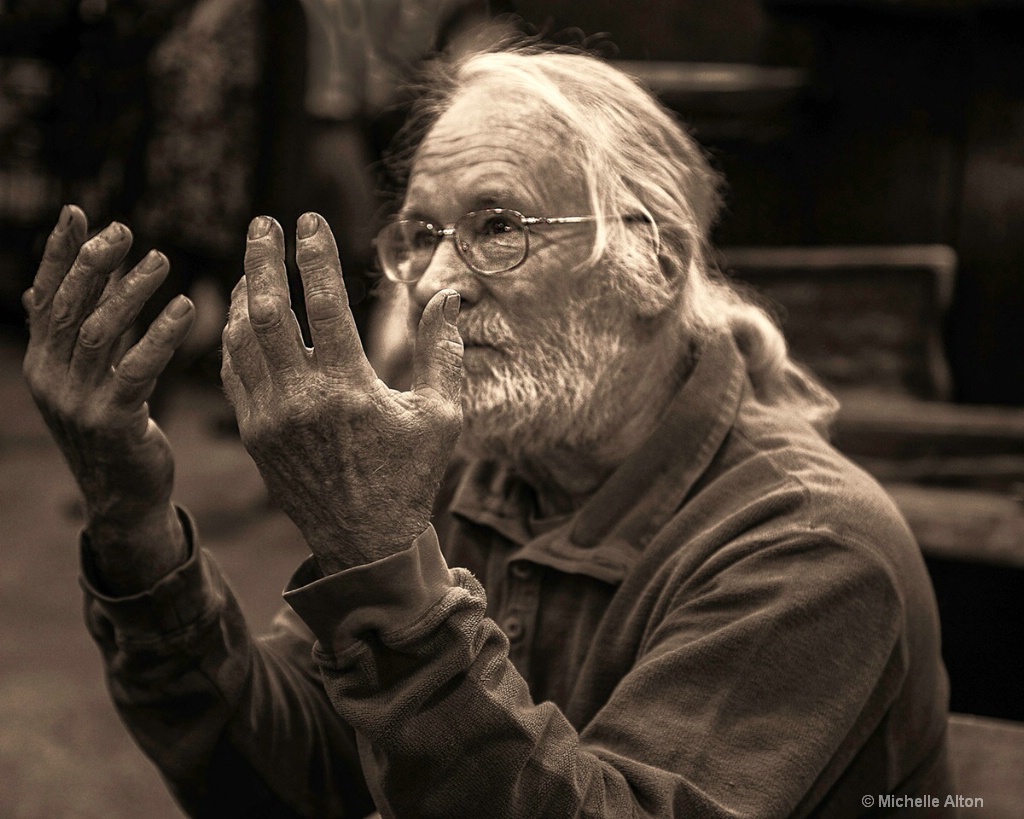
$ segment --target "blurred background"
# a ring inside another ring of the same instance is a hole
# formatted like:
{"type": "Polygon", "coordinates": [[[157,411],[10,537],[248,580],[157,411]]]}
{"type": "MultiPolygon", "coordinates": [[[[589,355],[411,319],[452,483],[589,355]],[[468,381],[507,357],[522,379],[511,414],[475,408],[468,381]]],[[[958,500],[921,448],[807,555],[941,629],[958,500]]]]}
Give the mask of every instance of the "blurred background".
{"type": "Polygon", "coordinates": [[[715,234],[723,272],[763,295],[786,330],[796,356],[815,369],[843,400],[835,442],[887,485],[918,537],[936,588],[952,689],[954,751],[965,795],[985,797],[984,816],[1024,816],[1024,350],[1024,6],[1014,0],[653,0],[640,4],[591,0],[0,0],[0,783],[1,817],[178,817],[179,813],[107,702],[99,659],[81,624],[75,543],[81,520],[73,485],[21,382],[20,363],[26,338],[20,300],[63,202],[81,204],[97,230],[114,218],[132,226],[136,259],[156,245],[171,257],[172,274],[150,317],[176,292],[188,292],[198,305],[198,323],[151,403],[178,452],[178,496],[196,515],[202,536],[232,580],[257,631],[269,621],[287,577],[306,551],[290,522],[267,505],[258,476],[234,435],[230,413],[217,385],[219,337],[229,290],[239,276],[246,224],[257,212],[275,215],[289,234],[299,213],[317,209],[335,228],[354,314],[370,350],[385,348],[369,241],[388,209],[389,180],[379,160],[406,114],[402,85],[437,48],[464,48],[518,30],[555,42],[585,43],[643,81],[688,124],[728,179],[727,208],[715,234]]]}

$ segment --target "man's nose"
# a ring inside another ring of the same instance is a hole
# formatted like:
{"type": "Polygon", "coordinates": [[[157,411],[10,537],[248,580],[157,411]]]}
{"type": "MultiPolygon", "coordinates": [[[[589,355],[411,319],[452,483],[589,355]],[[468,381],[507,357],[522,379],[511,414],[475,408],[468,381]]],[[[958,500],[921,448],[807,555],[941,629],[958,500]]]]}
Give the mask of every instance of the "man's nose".
{"type": "Polygon", "coordinates": [[[425,307],[430,298],[440,290],[450,288],[459,292],[463,302],[472,302],[476,300],[481,285],[479,279],[467,265],[456,249],[454,237],[445,237],[439,243],[423,276],[413,285],[412,294],[413,298],[421,309],[425,307]]]}

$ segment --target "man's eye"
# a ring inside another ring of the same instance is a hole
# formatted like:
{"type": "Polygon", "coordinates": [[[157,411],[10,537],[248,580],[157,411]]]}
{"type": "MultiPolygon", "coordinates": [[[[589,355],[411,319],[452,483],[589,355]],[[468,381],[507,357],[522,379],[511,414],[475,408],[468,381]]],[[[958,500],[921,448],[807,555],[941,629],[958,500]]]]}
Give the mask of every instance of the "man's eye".
{"type": "Polygon", "coordinates": [[[495,236],[509,233],[517,230],[517,226],[506,217],[498,215],[488,217],[480,227],[478,232],[483,236],[495,236]]]}
{"type": "Polygon", "coordinates": [[[435,237],[433,233],[424,228],[414,231],[409,238],[409,244],[414,249],[425,249],[431,247],[435,244],[435,237]]]}

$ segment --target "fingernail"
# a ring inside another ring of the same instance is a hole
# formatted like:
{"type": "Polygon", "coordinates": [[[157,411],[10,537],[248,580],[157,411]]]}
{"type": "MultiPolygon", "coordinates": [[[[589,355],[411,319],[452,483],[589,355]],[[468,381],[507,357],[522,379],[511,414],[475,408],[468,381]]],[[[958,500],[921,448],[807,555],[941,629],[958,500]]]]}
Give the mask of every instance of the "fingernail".
{"type": "Polygon", "coordinates": [[[153,248],[138,265],[138,271],[143,274],[148,274],[156,271],[163,265],[164,259],[163,254],[153,248]]]}
{"type": "Polygon", "coordinates": [[[443,309],[446,320],[452,324],[456,323],[460,311],[461,297],[457,292],[446,296],[443,309]]]}
{"type": "Polygon", "coordinates": [[[297,224],[297,231],[298,237],[304,239],[312,237],[317,231],[319,227],[319,220],[316,214],[312,213],[306,213],[299,217],[297,224]]]}
{"type": "Polygon", "coordinates": [[[64,205],[61,210],[58,221],[58,230],[62,232],[66,231],[71,225],[73,213],[71,209],[68,205],[64,205]]]}
{"type": "Polygon", "coordinates": [[[109,246],[113,246],[122,242],[127,237],[127,229],[121,223],[113,222],[97,235],[98,237],[109,246]]]}
{"type": "Polygon", "coordinates": [[[179,295],[168,305],[168,315],[173,319],[179,319],[187,315],[191,307],[191,303],[188,298],[183,295],[179,295]]]}
{"type": "Polygon", "coordinates": [[[248,239],[258,239],[264,237],[270,232],[272,221],[269,217],[263,216],[257,216],[250,223],[248,234],[248,239]]]}

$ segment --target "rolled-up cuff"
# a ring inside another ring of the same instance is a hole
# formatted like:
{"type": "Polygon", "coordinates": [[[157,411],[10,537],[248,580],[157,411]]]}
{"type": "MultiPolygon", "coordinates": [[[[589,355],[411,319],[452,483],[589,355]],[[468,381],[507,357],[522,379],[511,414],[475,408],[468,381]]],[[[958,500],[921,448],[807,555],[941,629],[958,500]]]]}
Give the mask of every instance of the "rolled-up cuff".
{"type": "Polygon", "coordinates": [[[294,574],[283,597],[316,635],[322,651],[333,653],[341,652],[357,640],[365,638],[369,632],[386,633],[407,629],[426,614],[454,585],[452,576],[441,552],[436,533],[430,525],[407,549],[371,563],[352,568],[324,577],[313,557],[306,560],[294,574]]]}
{"type": "Polygon", "coordinates": [[[223,602],[222,581],[200,549],[196,548],[195,525],[190,515],[184,509],[176,508],[189,547],[186,561],[159,580],[149,589],[135,594],[119,597],[111,596],[101,591],[102,581],[94,564],[88,535],[84,530],[80,537],[81,572],[79,582],[86,595],[113,625],[120,639],[134,641],[169,635],[187,628],[205,617],[223,602]]]}

